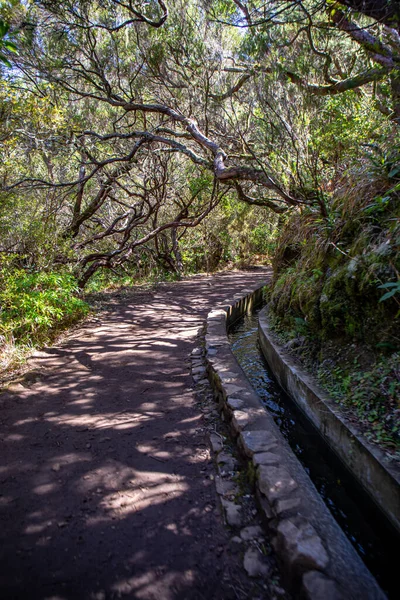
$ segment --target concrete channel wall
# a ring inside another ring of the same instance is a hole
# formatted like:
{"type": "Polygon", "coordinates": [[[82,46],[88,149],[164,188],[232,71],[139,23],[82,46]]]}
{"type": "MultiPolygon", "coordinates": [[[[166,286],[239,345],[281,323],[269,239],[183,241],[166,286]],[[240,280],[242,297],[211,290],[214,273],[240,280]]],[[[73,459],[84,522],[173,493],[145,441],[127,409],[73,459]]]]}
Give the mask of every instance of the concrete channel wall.
{"type": "Polygon", "coordinates": [[[333,451],[338,455],[357,480],[386,515],[400,534],[400,469],[390,462],[384,452],[365,441],[356,427],[347,421],[338,411],[336,404],[280,345],[270,330],[268,322],[268,311],[267,307],[260,312],[259,321],[259,338],[262,351],[280,385],[293,399],[306,416],[312,421],[333,451]]]}
{"type": "Polygon", "coordinates": [[[250,468],[255,474],[257,496],[275,547],[296,597],[309,600],[382,600],[386,597],[328,510],[305,471],[281,434],[272,417],[263,407],[259,398],[232,353],[227,335],[227,327],[254,307],[262,298],[263,289],[243,290],[232,299],[210,312],[207,319],[206,348],[208,375],[213,387],[215,396],[244,456],[248,459],[250,468]]]}

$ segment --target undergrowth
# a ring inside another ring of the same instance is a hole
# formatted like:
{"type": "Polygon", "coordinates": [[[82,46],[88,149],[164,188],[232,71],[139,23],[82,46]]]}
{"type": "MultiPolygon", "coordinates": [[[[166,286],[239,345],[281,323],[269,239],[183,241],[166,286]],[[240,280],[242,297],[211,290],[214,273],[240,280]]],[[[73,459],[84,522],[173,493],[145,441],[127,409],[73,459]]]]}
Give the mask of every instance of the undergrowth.
{"type": "Polygon", "coordinates": [[[46,271],[30,272],[12,264],[12,258],[2,259],[0,274],[0,371],[16,368],[32,350],[52,341],[58,333],[84,317],[89,311],[89,305],[78,296],[77,284],[73,276],[68,273],[44,272],[46,271]]]}
{"type": "Polygon", "coordinates": [[[272,326],[286,345],[320,381],[332,396],[350,413],[349,417],[359,422],[369,438],[388,448],[400,448],[400,333],[400,148],[394,148],[380,155],[380,162],[365,160],[358,168],[348,172],[337,185],[335,191],[326,197],[327,216],[322,216],[316,207],[304,209],[293,215],[281,233],[274,261],[274,277],[269,296],[269,304],[272,326]]]}
{"type": "Polygon", "coordinates": [[[282,321],[272,313],[269,313],[269,326],[284,347],[302,363],[303,367],[315,377],[321,386],[340,406],[349,420],[359,425],[366,438],[389,450],[393,458],[400,460],[400,352],[389,352],[378,354],[375,347],[357,343],[339,344],[335,341],[325,345],[300,322],[296,328],[290,330],[283,326],[282,321]]]}
{"type": "Polygon", "coordinates": [[[400,353],[395,353],[391,356],[378,359],[367,371],[361,370],[356,359],[347,371],[339,366],[329,369],[325,363],[318,370],[318,379],[334,399],[345,407],[352,409],[365,429],[367,437],[373,441],[400,451],[400,408],[398,402],[400,395],[400,353]]]}

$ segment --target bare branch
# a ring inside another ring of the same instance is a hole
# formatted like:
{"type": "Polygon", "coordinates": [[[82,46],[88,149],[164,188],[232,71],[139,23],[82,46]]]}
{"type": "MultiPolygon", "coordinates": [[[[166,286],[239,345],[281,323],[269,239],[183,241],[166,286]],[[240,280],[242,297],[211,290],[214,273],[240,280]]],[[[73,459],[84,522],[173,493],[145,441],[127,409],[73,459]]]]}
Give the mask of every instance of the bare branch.
{"type": "Polygon", "coordinates": [[[390,27],[396,27],[400,28],[400,4],[398,1],[376,0],[340,0],[340,4],[344,5],[373,19],[390,27]]]}
{"type": "Polygon", "coordinates": [[[305,81],[305,79],[298,75],[289,71],[286,71],[288,78],[294,83],[314,94],[320,96],[335,95],[349,90],[353,90],[365,84],[380,80],[386,77],[393,70],[390,68],[383,68],[381,69],[370,69],[364,72],[349,78],[327,85],[311,84],[305,81]]]}
{"type": "Polygon", "coordinates": [[[361,27],[354,22],[348,20],[344,13],[339,10],[334,10],[331,14],[332,20],[339,29],[345,32],[355,41],[370,53],[371,59],[385,67],[392,68],[400,68],[400,56],[394,55],[392,49],[386,45],[373,35],[366,29],[361,27]]]}
{"type": "Polygon", "coordinates": [[[254,75],[250,73],[247,73],[240,78],[235,85],[228,89],[225,93],[221,94],[210,94],[211,98],[217,101],[222,101],[232,96],[241,89],[246,82],[254,75]]]}
{"type": "Polygon", "coordinates": [[[283,206],[277,205],[275,201],[273,200],[263,198],[261,199],[256,199],[251,197],[246,194],[241,186],[235,181],[235,188],[238,194],[239,199],[248,204],[270,208],[275,213],[281,214],[287,211],[287,206],[283,206]]]}
{"type": "Polygon", "coordinates": [[[123,101],[122,99],[109,99],[110,104],[124,108],[127,112],[132,111],[138,111],[163,114],[168,116],[173,120],[182,124],[186,130],[200,146],[209,150],[212,154],[214,158],[214,174],[217,179],[222,182],[236,179],[253,181],[263,186],[274,190],[288,203],[292,205],[297,205],[298,201],[281,190],[270,176],[266,176],[264,172],[260,170],[252,168],[239,166],[225,167],[225,161],[227,156],[223,149],[215,142],[205,135],[199,128],[195,120],[187,117],[173,109],[165,105],[157,104],[141,104],[123,101]]]}

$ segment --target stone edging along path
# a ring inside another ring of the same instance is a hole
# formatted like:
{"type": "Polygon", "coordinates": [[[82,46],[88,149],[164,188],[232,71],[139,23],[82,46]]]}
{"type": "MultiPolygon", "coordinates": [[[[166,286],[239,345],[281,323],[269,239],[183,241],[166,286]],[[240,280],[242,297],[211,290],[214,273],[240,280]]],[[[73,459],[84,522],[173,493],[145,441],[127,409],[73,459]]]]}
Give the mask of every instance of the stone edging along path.
{"type": "Polygon", "coordinates": [[[318,429],[329,445],[343,461],[356,478],[380,507],[400,534],[400,469],[394,465],[390,463],[384,452],[368,443],[355,426],[344,419],[337,409],[337,405],[324,391],[320,389],[312,379],[279,344],[269,327],[266,307],[260,312],[259,323],[259,338],[262,351],[280,385],[296,402],[302,410],[318,429]]]}
{"type": "Polygon", "coordinates": [[[274,545],[294,590],[300,591],[303,598],[310,600],[378,600],[386,597],[353,548],[325,505],[308,476],[284,439],[270,414],[265,410],[231,351],[227,335],[227,326],[251,309],[262,297],[263,289],[254,290],[244,290],[229,301],[210,312],[207,319],[206,350],[208,373],[219,407],[228,421],[242,451],[249,460],[255,475],[257,496],[269,529],[274,539],[274,545]]]}

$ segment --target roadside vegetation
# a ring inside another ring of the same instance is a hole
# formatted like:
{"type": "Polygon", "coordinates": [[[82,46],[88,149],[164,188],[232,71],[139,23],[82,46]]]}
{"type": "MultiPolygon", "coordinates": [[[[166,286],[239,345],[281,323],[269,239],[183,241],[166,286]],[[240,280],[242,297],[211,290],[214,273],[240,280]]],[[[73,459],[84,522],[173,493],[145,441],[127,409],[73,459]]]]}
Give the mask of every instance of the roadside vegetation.
{"type": "Polygon", "coordinates": [[[72,276],[66,273],[62,273],[39,271],[31,271],[21,268],[13,256],[9,256],[6,260],[2,259],[0,274],[0,304],[1,308],[0,317],[0,374],[19,366],[34,347],[50,343],[59,333],[88,314],[89,310],[89,305],[79,297],[76,282],[72,276]]]}
{"type": "Polygon", "coordinates": [[[274,260],[274,280],[269,295],[270,318],[274,329],[290,352],[296,355],[315,376],[335,400],[348,412],[348,416],[361,424],[368,438],[393,450],[400,450],[400,223],[400,146],[393,145],[385,152],[380,148],[367,148],[360,162],[338,182],[329,204],[330,208],[326,220],[311,211],[293,216],[279,237],[274,260]]]}

